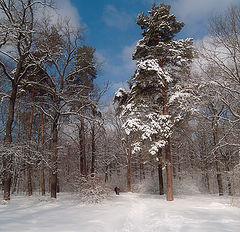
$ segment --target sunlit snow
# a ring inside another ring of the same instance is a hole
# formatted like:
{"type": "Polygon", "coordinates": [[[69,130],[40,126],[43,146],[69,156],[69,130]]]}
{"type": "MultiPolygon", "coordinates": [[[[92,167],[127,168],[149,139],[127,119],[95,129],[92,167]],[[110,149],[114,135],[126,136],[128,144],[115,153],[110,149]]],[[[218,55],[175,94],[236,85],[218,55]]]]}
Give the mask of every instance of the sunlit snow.
{"type": "Polygon", "coordinates": [[[0,231],[9,232],[67,232],[225,232],[223,231],[239,232],[240,226],[240,208],[230,206],[231,198],[214,196],[202,196],[204,195],[193,196],[175,197],[175,201],[167,202],[164,196],[142,194],[130,193],[120,193],[119,197],[113,194],[112,199],[103,202],[97,205],[82,205],[78,198],[67,194],[60,194],[58,200],[50,200],[49,197],[44,198],[35,196],[31,197],[20,196],[14,197],[8,204],[0,203],[0,231]]]}

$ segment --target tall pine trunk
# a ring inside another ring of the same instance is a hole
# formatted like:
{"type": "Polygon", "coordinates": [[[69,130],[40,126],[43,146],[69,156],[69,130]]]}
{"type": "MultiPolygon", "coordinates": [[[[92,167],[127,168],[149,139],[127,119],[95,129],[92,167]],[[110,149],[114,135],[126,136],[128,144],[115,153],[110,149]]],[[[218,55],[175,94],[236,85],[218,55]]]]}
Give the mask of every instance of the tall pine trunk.
{"type": "MultiPolygon", "coordinates": [[[[6,128],[4,140],[4,145],[7,147],[5,148],[10,148],[12,141],[12,126],[14,119],[14,111],[16,98],[17,92],[17,86],[13,81],[12,83],[12,88],[11,95],[9,100],[8,117],[6,124],[6,128]]],[[[3,199],[6,200],[10,200],[11,179],[11,170],[12,160],[11,155],[7,154],[4,154],[3,161],[3,186],[4,194],[3,199]]]]}
{"type": "MultiPolygon", "coordinates": [[[[173,193],[172,176],[172,171],[171,156],[171,152],[170,137],[169,137],[165,139],[167,139],[167,143],[165,149],[167,166],[166,169],[167,182],[167,186],[166,195],[167,201],[173,201],[173,193]]],[[[168,115],[167,97],[167,90],[166,86],[167,84],[165,80],[163,80],[164,87],[163,85],[162,89],[163,105],[163,113],[164,115],[168,115]]]]}

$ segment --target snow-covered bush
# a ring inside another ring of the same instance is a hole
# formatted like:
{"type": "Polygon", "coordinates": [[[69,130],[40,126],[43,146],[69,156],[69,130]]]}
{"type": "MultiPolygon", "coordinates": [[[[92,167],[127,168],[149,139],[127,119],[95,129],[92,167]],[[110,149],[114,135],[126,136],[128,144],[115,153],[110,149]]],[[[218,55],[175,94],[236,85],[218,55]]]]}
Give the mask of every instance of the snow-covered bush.
{"type": "Polygon", "coordinates": [[[79,197],[81,201],[81,202],[89,204],[96,203],[98,203],[104,199],[110,197],[110,192],[112,192],[112,190],[107,184],[106,185],[102,179],[96,176],[90,176],[90,175],[86,178],[82,176],[75,177],[75,179],[73,183],[72,184],[73,191],[75,191],[79,197]]]}
{"type": "Polygon", "coordinates": [[[159,189],[158,180],[157,178],[148,178],[142,181],[142,182],[137,184],[133,184],[132,188],[133,192],[149,194],[157,194],[159,193],[159,189]]]}

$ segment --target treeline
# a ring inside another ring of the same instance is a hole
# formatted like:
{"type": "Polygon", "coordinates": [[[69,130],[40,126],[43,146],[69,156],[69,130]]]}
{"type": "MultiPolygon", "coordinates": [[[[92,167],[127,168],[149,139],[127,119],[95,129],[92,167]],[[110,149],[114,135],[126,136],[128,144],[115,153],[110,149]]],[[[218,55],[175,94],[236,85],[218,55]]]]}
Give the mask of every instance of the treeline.
{"type": "Polygon", "coordinates": [[[222,14],[212,18],[209,38],[201,44],[193,44],[193,40],[174,40],[175,36],[185,24],[178,22],[170,12],[170,6],[154,4],[148,14],[140,14],[136,23],[143,29],[143,38],[138,43],[133,57],[137,62],[137,70],[129,82],[129,90],[120,89],[115,96],[115,106],[100,108],[100,99],[105,90],[98,89],[93,82],[98,76],[99,65],[95,57],[95,48],[85,45],[81,28],[73,27],[68,19],[51,20],[50,14],[55,11],[52,1],[17,0],[0,2],[1,19],[0,24],[0,140],[0,175],[4,199],[9,201],[11,193],[26,192],[30,197],[35,191],[44,195],[50,191],[51,197],[56,198],[58,191],[78,192],[83,198],[92,196],[96,198],[118,185],[122,191],[134,191],[166,194],[168,200],[173,200],[173,193],[214,193],[234,195],[239,194],[239,128],[240,32],[240,7],[233,7],[222,14]]]}
{"type": "MultiPolygon", "coordinates": [[[[94,55],[95,49],[83,44],[81,28],[73,27],[68,19],[59,19],[51,21],[50,9],[54,11],[51,1],[1,1],[0,5],[1,15],[1,32],[0,39],[1,59],[0,63],[1,71],[1,135],[2,139],[1,148],[1,176],[5,200],[10,200],[10,188],[14,192],[21,185],[25,186],[28,195],[32,195],[34,185],[41,183],[41,191],[44,196],[46,189],[45,176],[49,177],[51,196],[55,198],[58,187],[58,167],[59,153],[64,150],[63,142],[64,134],[73,136],[79,145],[79,157],[80,172],[83,176],[87,177],[87,162],[85,146],[85,121],[90,121],[92,128],[92,146],[94,146],[95,132],[94,124],[100,116],[97,106],[100,93],[94,86],[93,81],[96,77],[98,66],[94,55]],[[78,130],[79,137],[74,134],[72,130],[78,130]],[[42,181],[33,181],[34,178],[42,181]],[[26,178],[27,185],[23,184],[26,178]]],[[[91,166],[94,173],[94,159],[91,166]]]]}

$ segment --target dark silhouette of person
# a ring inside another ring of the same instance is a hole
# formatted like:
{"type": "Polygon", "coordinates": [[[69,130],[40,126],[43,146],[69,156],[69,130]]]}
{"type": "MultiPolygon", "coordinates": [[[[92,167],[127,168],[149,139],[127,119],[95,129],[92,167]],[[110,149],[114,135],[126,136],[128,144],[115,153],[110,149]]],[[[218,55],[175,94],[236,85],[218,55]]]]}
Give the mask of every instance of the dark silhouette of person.
{"type": "Polygon", "coordinates": [[[114,189],[114,190],[117,196],[118,194],[119,196],[120,188],[116,186],[114,189]]]}

